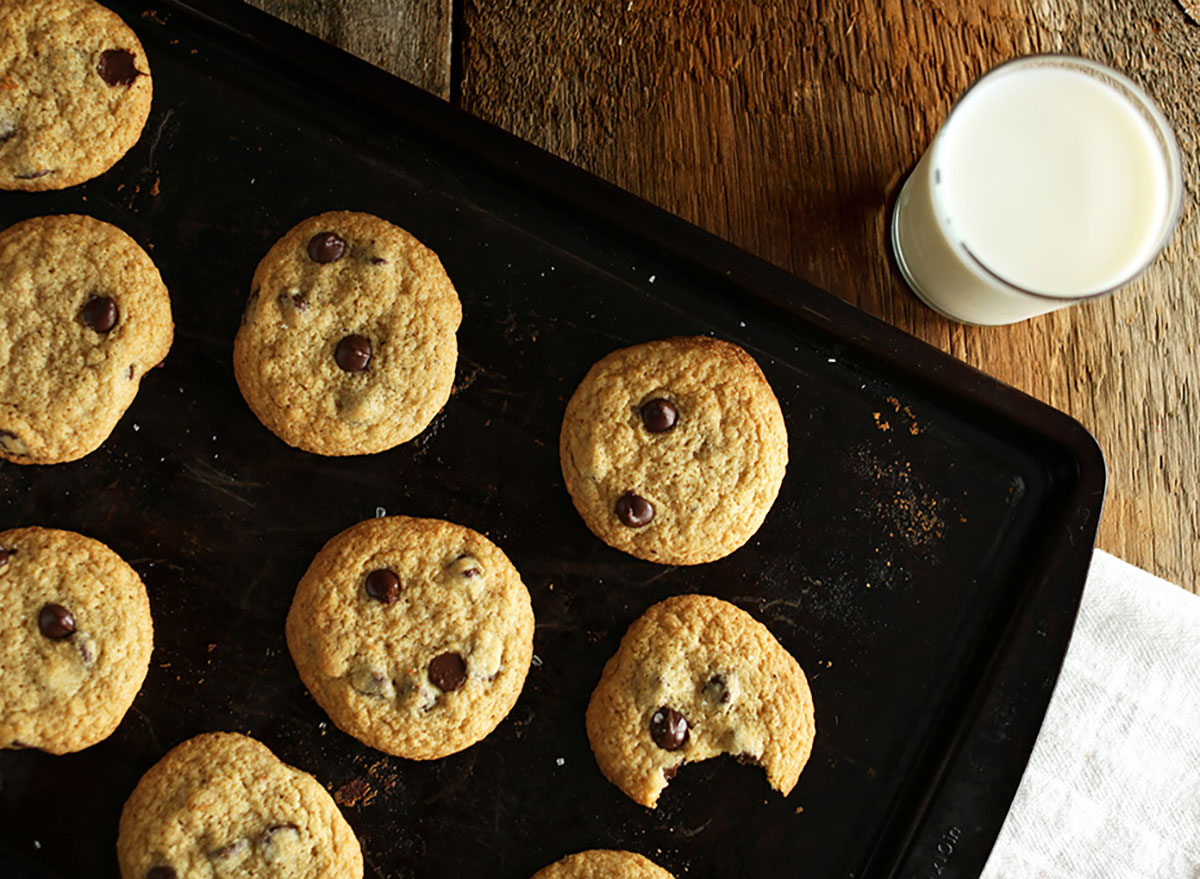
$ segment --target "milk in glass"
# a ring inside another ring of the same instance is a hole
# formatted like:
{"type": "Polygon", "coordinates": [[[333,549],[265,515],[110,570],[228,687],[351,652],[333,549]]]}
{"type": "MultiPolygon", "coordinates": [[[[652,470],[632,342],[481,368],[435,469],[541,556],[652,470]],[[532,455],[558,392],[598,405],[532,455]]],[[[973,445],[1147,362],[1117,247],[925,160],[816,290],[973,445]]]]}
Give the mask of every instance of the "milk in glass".
{"type": "Polygon", "coordinates": [[[1002,324],[1022,320],[1119,287],[1136,277],[1153,259],[1172,230],[1179,209],[1178,154],[1169,127],[1142,92],[1121,76],[1084,60],[1042,56],[1009,64],[984,77],[961,99],[905,185],[895,207],[893,242],[899,265],[913,289],[928,305],[954,319],[975,324],[1002,324]]]}

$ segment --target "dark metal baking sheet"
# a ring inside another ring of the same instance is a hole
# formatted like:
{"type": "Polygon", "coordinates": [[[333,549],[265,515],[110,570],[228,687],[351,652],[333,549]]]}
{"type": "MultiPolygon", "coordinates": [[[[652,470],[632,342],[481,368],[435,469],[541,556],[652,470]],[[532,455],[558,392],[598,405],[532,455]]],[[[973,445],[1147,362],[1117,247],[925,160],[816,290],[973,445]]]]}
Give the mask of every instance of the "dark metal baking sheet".
{"type": "Polygon", "coordinates": [[[34,523],[76,529],[109,543],[141,572],[151,596],[157,640],[149,676],[127,719],[109,740],[73,756],[0,751],[0,854],[4,876],[114,877],[118,811],[139,777],[168,747],[205,730],[250,732],[334,791],[363,845],[368,877],[524,877],[566,853],[593,846],[640,850],[682,877],[964,877],[978,874],[1002,821],[1043,714],[1074,619],[1104,491],[1103,459],[1080,425],[788,275],[393,78],[232,0],[111,4],[142,37],[155,72],[155,105],[141,143],[108,175],[62,193],[0,195],[0,222],[57,212],[85,212],[120,225],[151,251],[174,297],[176,345],[101,450],[72,465],[0,468],[0,528],[34,523]],[[381,511],[447,518],[487,533],[509,553],[531,590],[537,617],[536,662],[513,714],[481,745],[432,764],[389,758],[336,731],[302,687],[285,648],[282,625],[294,586],[316,550],[335,532],[381,511]],[[414,442],[371,458],[326,459],[289,449],[261,427],[240,398],[231,371],[231,345],[254,266],[272,242],[305,215],[341,208],[372,211],[409,229],[440,254],[465,303],[455,395],[430,428],[414,442]],[[562,486],[555,449],[565,400],[591,363],[616,346],[682,333],[711,333],[744,345],[762,365],[785,411],[792,457],[781,495],[760,532],[738,553],[707,566],[674,569],[637,561],[599,543],[579,521],[562,486]],[[768,789],[762,772],[725,758],[685,769],[652,812],[630,802],[596,770],[582,721],[588,695],[627,625],[654,601],[688,590],[732,599],[767,624],[810,674],[819,729],[811,762],[788,799],[768,789]]]}

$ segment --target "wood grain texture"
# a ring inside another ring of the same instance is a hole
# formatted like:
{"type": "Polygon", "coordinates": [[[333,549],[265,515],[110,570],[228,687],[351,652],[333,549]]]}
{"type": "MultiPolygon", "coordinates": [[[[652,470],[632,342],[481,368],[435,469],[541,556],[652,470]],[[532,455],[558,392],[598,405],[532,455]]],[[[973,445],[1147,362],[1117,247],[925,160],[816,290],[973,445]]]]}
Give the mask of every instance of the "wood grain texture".
{"type": "Polygon", "coordinates": [[[449,97],[451,62],[451,0],[247,0],[250,4],[289,22],[443,98],[449,97]]]}
{"type": "Polygon", "coordinates": [[[574,2],[570,0],[465,0],[461,103],[470,110],[808,279],[947,352],[1074,415],[1096,434],[1109,462],[1110,488],[1098,545],[1190,589],[1200,589],[1200,442],[1200,364],[1195,341],[1200,335],[1200,228],[1195,201],[1200,174],[1200,30],[1177,0],[1074,2],[1070,0],[991,0],[983,4],[854,0],[787,0],[775,3],[711,0],[574,2]],[[1177,129],[1187,178],[1184,215],[1172,244],[1141,281],[1120,294],[1006,328],[973,328],[947,321],[922,306],[908,292],[892,264],[887,243],[887,212],[898,187],[932,137],[955,97],[981,72],[1017,54],[1061,51],[1089,56],[1128,72],[1156,98],[1177,129]]]}

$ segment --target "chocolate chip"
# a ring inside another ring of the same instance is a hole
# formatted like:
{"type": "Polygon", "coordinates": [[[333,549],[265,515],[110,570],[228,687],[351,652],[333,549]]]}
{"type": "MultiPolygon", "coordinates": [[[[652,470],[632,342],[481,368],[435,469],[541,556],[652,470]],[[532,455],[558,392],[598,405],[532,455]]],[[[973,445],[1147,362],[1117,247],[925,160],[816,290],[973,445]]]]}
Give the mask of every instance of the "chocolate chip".
{"type": "Polygon", "coordinates": [[[430,663],[428,669],[429,678],[434,685],[444,692],[452,692],[461,687],[465,682],[467,677],[465,660],[458,654],[453,652],[447,652],[435,657],[430,663]]]}
{"type": "Polygon", "coordinates": [[[0,568],[7,564],[10,556],[16,553],[16,548],[6,548],[0,547],[0,568]]]}
{"type": "Polygon", "coordinates": [[[173,867],[162,865],[158,865],[151,868],[147,871],[145,879],[177,879],[177,874],[173,867]]]}
{"type": "Polygon", "coordinates": [[[433,710],[437,705],[438,693],[434,688],[421,685],[419,689],[419,696],[421,700],[421,708],[424,714],[433,710]]]}
{"type": "Polygon", "coordinates": [[[339,259],[344,255],[346,248],[345,240],[332,231],[318,233],[311,238],[307,247],[308,255],[312,261],[322,264],[331,263],[339,259]]]}
{"type": "Polygon", "coordinates": [[[302,311],[307,308],[308,302],[306,295],[303,293],[296,293],[289,296],[293,305],[297,310],[302,311]]]}
{"type": "Polygon", "coordinates": [[[358,372],[366,369],[372,355],[372,347],[370,341],[361,335],[351,334],[340,340],[335,349],[335,359],[339,367],[347,372],[358,372]]]}
{"type": "Polygon", "coordinates": [[[627,492],[616,503],[615,512],[620,521],[628,527],[639,528],[648,524],[653,520],[655,513],[654,505],[649,501],[631,492],[627,492]]]}
{"type": "Polygon", "coordinates": [[[676,765],[663,768],[663,774],[666,780],[670,781],[674,779],[678,773],[679,769],[682,764],[676,764],[676,765]]]}
{"type": "Polygon", "coordinates": [[[131,364],[128,371],[128,378],[132,381],[135,377],[135,364],[131,364]]]}
{"type": "Polygon", "coordinates": [[[110,332],[117,324],[119,317],[117,305],[110,297],[102,296],[92,296],[79,312],[79,319],[86,325],[96,332],[102,334],[110,332]]]}
{"type": "Polygon", "coordinates": [[[141,73],[136,68],[134,55],[126,50],[118,49],[110,49],[103,52],[97,67],[97,72],[103,81],[110,86],[130,86],[141,73]]]}
{"type": "Polygon", "coordinates": [[[395,697],[395,688],[391,679],[386,673],[373,669],[365,664],[359,664],[350,675],[350,682],[352,687],[363,695],[390,700],[395,697]]]}
{"type": "Polygon", "coordinates": [[[378,569],[369,573],[365,579],[365,590],[370,597],[386,605],[394,603],[400,598],[400,581],[395,573],[387,569],[378,569]]]}
{"type": "Polygon", "coordinates": [[[641,419],[647,431],[654,433],[659,433],[669,431],[676,425],[678,414],[676,407],[668,400],[661,398],[655,398],[643,404],[640,410],[641,419]]]}
{"type": "Polygon", "coordinates": [[[650,733],[655,744],[663,750],[672,751],[678,750],[686,744],[689,738],[689,731],[687,719],[679,712],[664,705],[654,712],[650,721],[650,733]]]}
{"type": "Polygon", "coordinates": [[[249,847],[249,842],[245,838],[241,838],[218,849],[211,854],[211,858],[220,861],[228,862],[236,859],[240,859],[247,851],[249,847]]]}
{"type": "Polygon", "coordinates": [[[458,557],[450,567],[451,572],[463,578],[470,579],[484,575],[481,563],[472,556],[464,554],[458,557]]]}
{"type": "Polygon", "coordinates": [[[95,663],[98,652],[95,638],[91,635],[85,632],[81,633],[77,632],[72,640],[75,646],[79,652],[81,661],[85,667],[90,667],[95,663]]]}
{"type": "Polygon", "coordinates": [[[263,856],[269,863],[279,860],[283,854],[280,848],[282,843],[289,839],[295,841],[299,839],[299,829],[295,824],[286,823],[272,825],[263,832],[260,838],[263,856]]]}
{"type": "Polygon", "coordinates": [[[40,169],[31,172],[13,175],[18,179],[26,180],[33,179],[37,179],[48,175],[55,172],[56,169],[40,169]]]}
{"type": "Polygon", "coordinates": [[[60,640],[70,637],[75,631],[76,624],[72,613],[66,608],[58,604],[47,604],[40,610],[38,618],[39,629],[44,636],[53,640],[60,640]]]}
{"type": "Polygon", "coordinates": [[[264,843],[274,835],[281,831],[289,830],[298,832],[299,828],[295,825],[291,823],[280,823],[268,827],[263,833],[262,839],[264,843]]]}
{"type": "Polygon", "coordinates": [[[16,126],[9,122],[0,122],[0,144],[8,141],[16,134],[17,130],[16,126]]]}
{"type": "Polygon", "coordinates": [[[22,439],[14,432],[4,429],[0,429],[0,447],[8,454],[20,457],[26,457],[28,453],[26,445],[22,439]]]}
{"type": "Polygon", "coordinates": [[[727,680],[725,676],[721,674],[711,676],[704,686],[703,691],[705,696],[711,701],[726,704],[731,701],[732,695],[727,685],[727,680]]]}
{"type": "Polygon", "coordinates": [[[94,664],[98,655],[98,646],[94,637],[90,634],[86,632],[76,632],[72,640],[73,643],[79,652],[81,661],[85,667],[89,667],[94,664]]]}

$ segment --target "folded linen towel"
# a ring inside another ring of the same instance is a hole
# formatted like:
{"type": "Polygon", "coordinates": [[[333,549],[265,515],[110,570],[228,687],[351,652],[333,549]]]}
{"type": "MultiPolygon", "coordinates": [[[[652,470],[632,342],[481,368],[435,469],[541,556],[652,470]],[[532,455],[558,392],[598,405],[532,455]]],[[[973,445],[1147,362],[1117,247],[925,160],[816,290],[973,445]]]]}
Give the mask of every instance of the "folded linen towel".
{"type": "Polygon", "coordinates": [[[1104,552],[1095,551],[1072,640],[1035,748],[982,879],[1200,879],[1200,598],[1104,552]]]}

